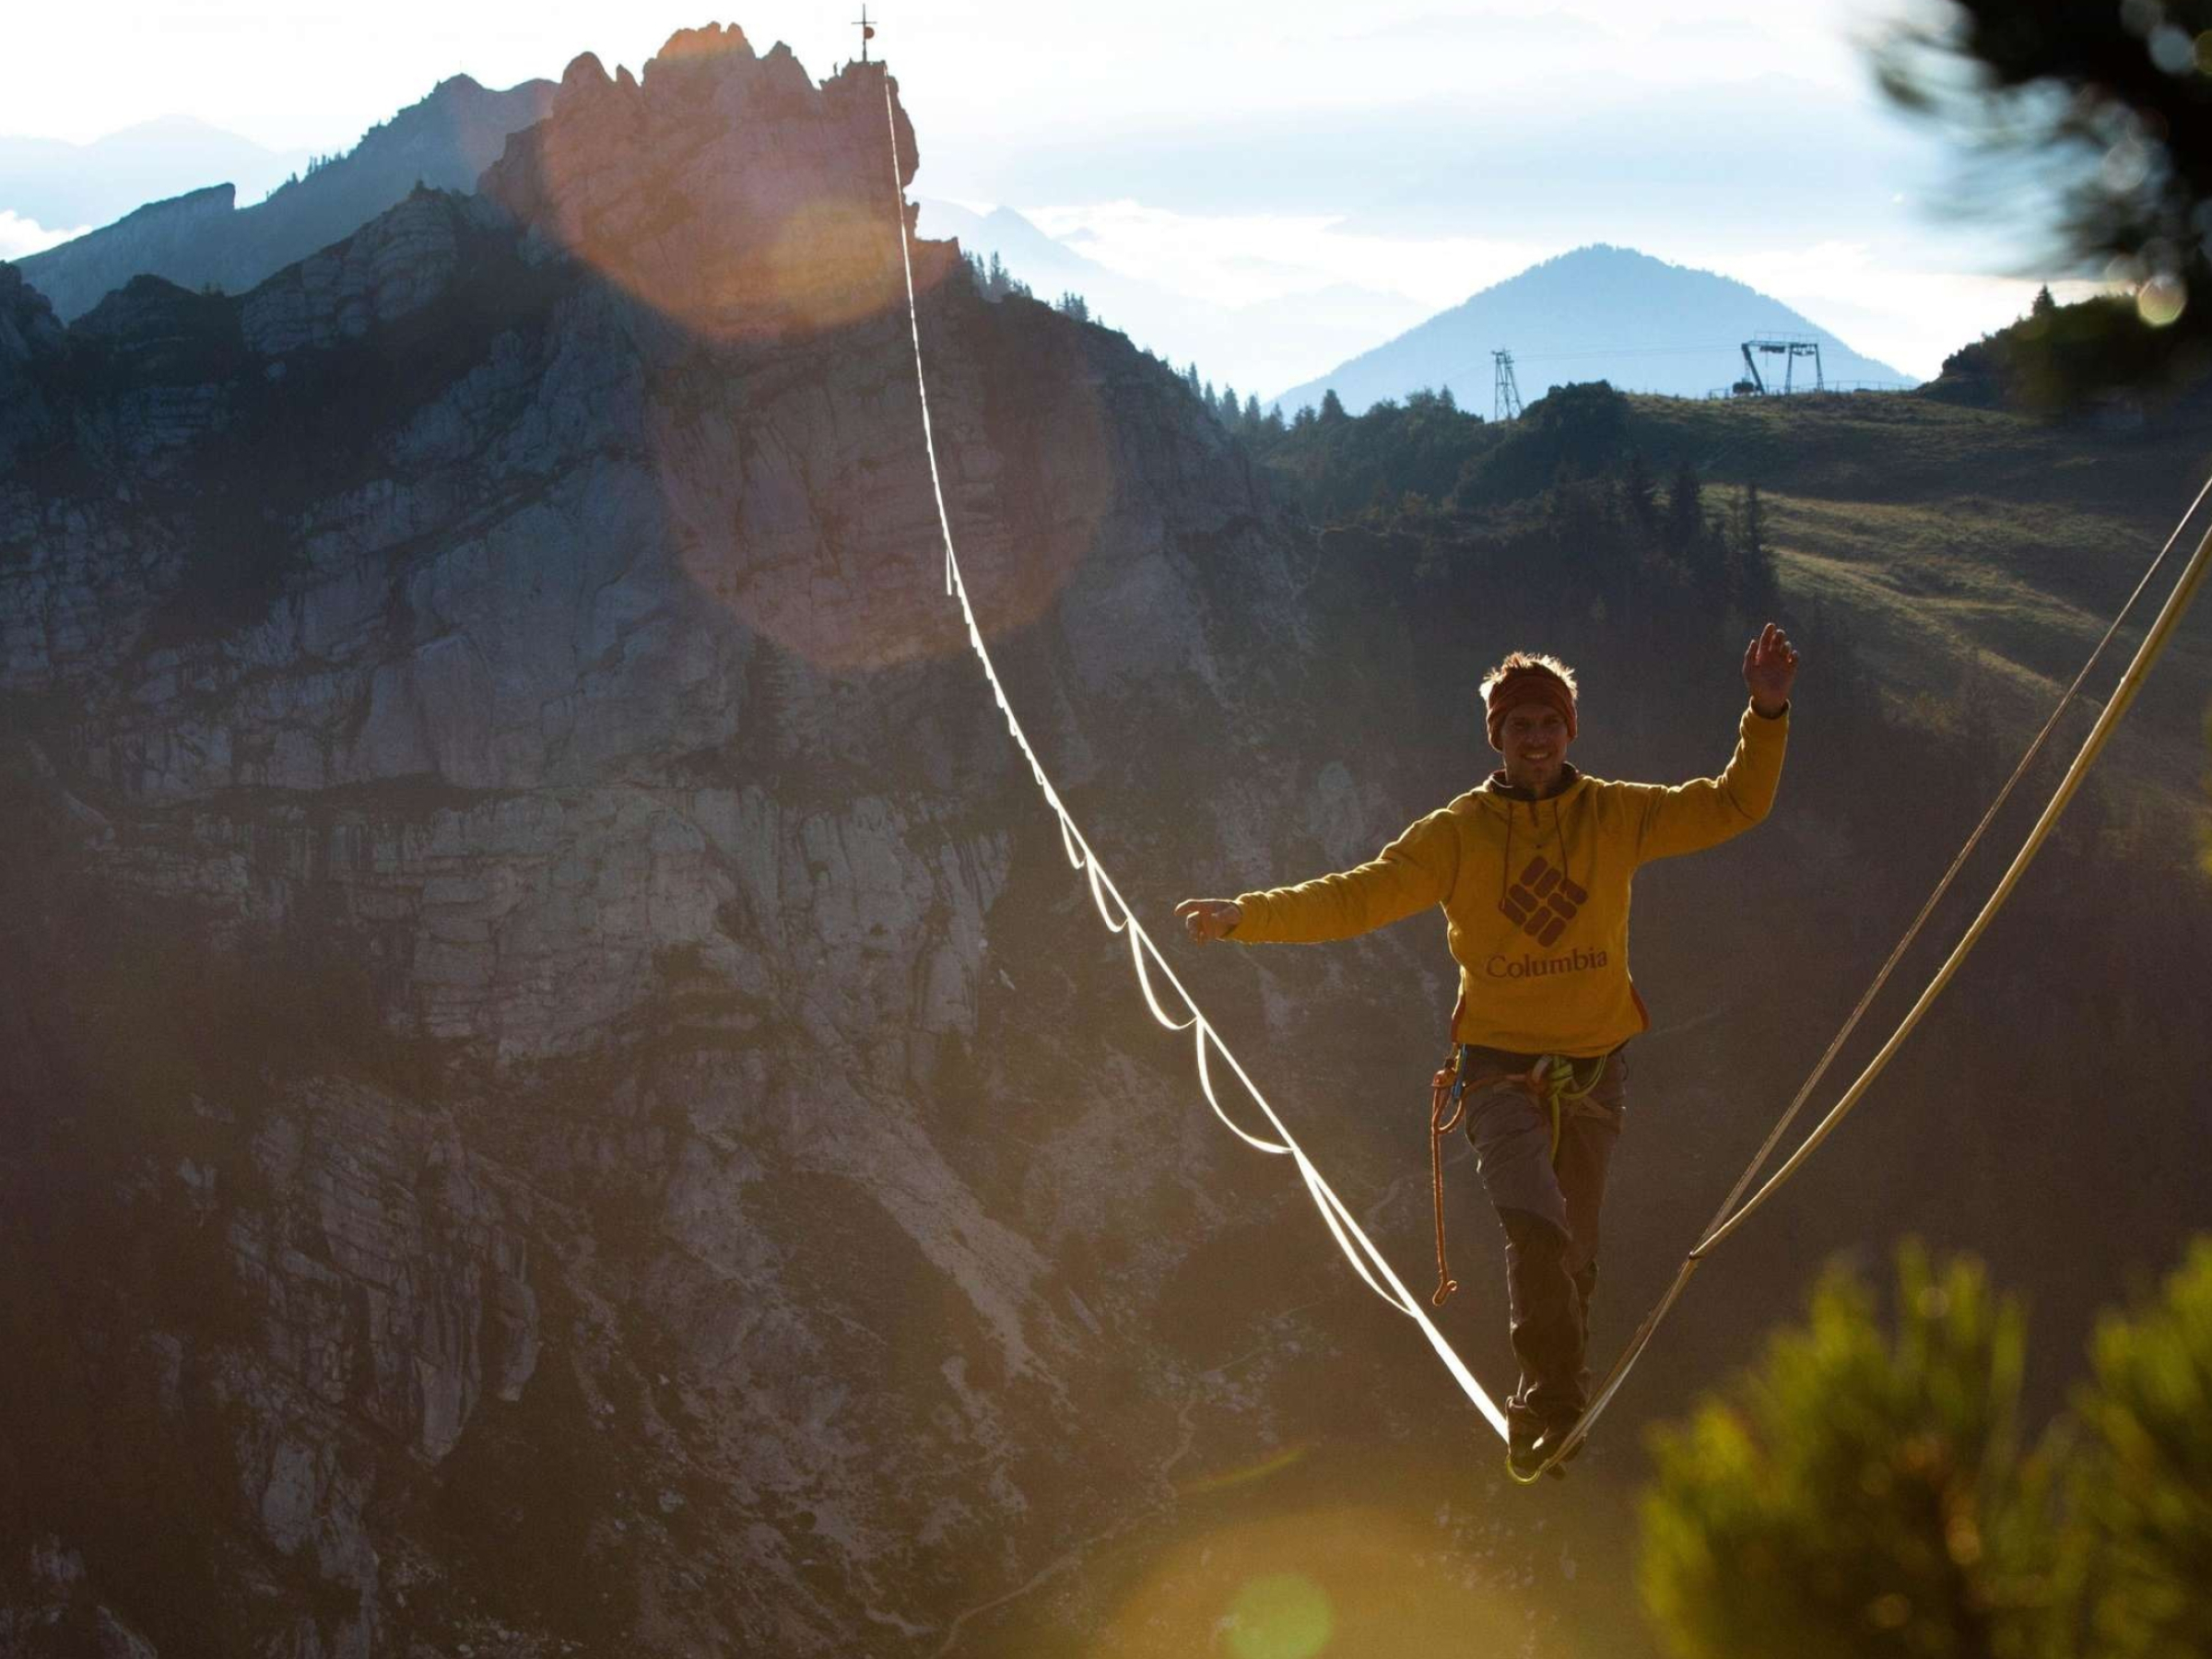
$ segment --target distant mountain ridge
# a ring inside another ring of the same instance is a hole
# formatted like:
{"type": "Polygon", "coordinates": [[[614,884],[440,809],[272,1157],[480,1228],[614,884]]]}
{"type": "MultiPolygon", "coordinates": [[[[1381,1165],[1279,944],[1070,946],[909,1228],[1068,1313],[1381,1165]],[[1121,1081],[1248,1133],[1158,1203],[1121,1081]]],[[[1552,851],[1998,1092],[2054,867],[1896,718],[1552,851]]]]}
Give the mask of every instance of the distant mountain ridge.
{"type": "Polygon", "coordinates": [[[218,181],[231,182],[249,201],[260,199],[310,162],[305,149],[277,151],[188,116],[171,115],[140,123],[82,145],[52,138],[0,135],[0,208],[54,230],[108,224],[149,202],[173,197],[218,181]]]}
{"type": "Polygon", "coordinates": [[[428,96],[369,132],[351,152],[279,187],[264,202],[241,209],[232,183],[218,183],[140,207],[114,223],[16,263],[27,279],[49,299],[65,323],[85,313],[135,275],[156,275],[187,288],[240,292],[347,236],[406,198],[417,184],[471,193],[479,175],[503,150],[508,135],[542,119],[550,106],[554,83],[538,78],[496,92],[463,74],[441,82],[428,96]]]}
{"type": "Polygon", "coordinates": [[[1234,306],[1209,302],[1093,260],[1007,206],[982,213],[926,197],[920,203],[922,233],[933,237],[957,237],[965,251],[985,259],[996,254],[1010,276],[1029,286],[1039,299],[1053,302],[1068,291],[1081,295],[1097,319],[1127,334],[1133,341],[1178,364],[1197,361],[1204,375],[1253,394],[1417,322],[1424,310],[1416,300],[1384,289],[1342,283],[1234,306]]]}
{"type": "MultiPolygon", "coordinates": [[[[1265,400],[1289,411],[1318,403],[1331,388],[1351,413],[1418,389],[1451,390],[1463,406],[1486,411],[1492,407],[1496,350],[1512,351],[1522,397],[1532,402],[1553,384],[1606,379],[1625,389],[1695,396],[1733,383],[1744,374],[1739,343],[1757,335],[1800,335],[1819,341],[1824,381],[1911,385],[1916,378],[1861,354],[1787,305],[1730,277],[1673,265],[1630,249],[1594,243],[1536,265],[1324,374],[1265,400]]],[[[1809,376],[1810,363],[1794,364],[1800,384],[1809,376]]]]}

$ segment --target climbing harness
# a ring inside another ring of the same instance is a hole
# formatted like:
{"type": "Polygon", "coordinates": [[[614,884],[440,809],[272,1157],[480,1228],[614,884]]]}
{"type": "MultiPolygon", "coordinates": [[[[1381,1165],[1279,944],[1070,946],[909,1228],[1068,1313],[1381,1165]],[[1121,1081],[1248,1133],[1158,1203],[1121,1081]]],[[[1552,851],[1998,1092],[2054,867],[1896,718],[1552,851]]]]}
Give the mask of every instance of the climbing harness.
{"type": "MultiPolygon", "coordinates": [[[[1981,912],[1878,1053],[1801,1144],[1747,1201],[1744,1195],[2032,763],[2212,489],[2208,478],[1838,1034],[1584,1408],[1538,1468],[1512,1477],[1530,1485],[1573,1455],[1647,1347],[1698,1266],[1802,1166],[1867,1090],[1972,949],[2046,840],[2164,648],[2212,563],[2212,530],[2202,538],[2053,795],[1981,912]]],[[[1509,1438],[1507,1418],[1445,1339],[1302,1149],[1242,1065],[1214,1030],[1101,865],[1052,783],[1016,716],[987,648],[959,564],[935,448],[921,339],[891,81],[884,71],[894,197],[925,451],[945,551],[946,591],[959,606],[969,638],[1014,741],[1057,822],[1070,865],[1085,873],[1095,907],[1108,931],[1127,935],[1137,983],[1155,1019],[1169,1030],[1192,1031],[1200,1086],[1210,1109],[1230,1131],[1255,1150],[1290,1158],[1331,1235],[1364,1285],[1415,1323],[1447,1371],[1503,1441],[1509,1438]],[[1223,1107],[1215,1089],[1208,1051],[1224,1061],[1276,1138],[1247,1131],[1223,1107]],[[1157,968],[1188,1016],[1178,1018],[1163,1007],[1150,975],[1157,968]]],[[[1432,1185],[1438,1200],[1439,1303],[1455,1288],[1444,1268],[1441,1195],[1441,1116],[1464,1110],[1465,1089],[1446,1081],[1431,1096],[1432,1185]]],[[[1563,1090],[1553,1100],[1555,1156],[1561,1103],[1580,1097],[1563,1090]]],[[[1531,1077],[1533,1093],[1550,1086],[1531,1077]]]]}
{"type": "Polygon", "coordinates": [[[1577,1083],[1573,1059],[1559,1055],[1539,1055],[1525,1071],[1498,1070],[1473,1080],[1467,1079],[1467,1045],[1454,1044],[1444,1064],[1432,1077],[1430,1138],[1433,1207],[1439,1285],[1430,1300],[1440,1309],[1459,1286],[1448,1270],[1444,1218],[1442,1142],[1465,1118],[1467,1099],[1499,1088],[1519,1088],[1547,1108],[1550,1122],[1549,1158],[1557,1165],[1564,1120],[1571,1107],[1587,1100],[1604,1075],[1609,1056],[1597,1056],[1587,1081],[1577,1083]]]}

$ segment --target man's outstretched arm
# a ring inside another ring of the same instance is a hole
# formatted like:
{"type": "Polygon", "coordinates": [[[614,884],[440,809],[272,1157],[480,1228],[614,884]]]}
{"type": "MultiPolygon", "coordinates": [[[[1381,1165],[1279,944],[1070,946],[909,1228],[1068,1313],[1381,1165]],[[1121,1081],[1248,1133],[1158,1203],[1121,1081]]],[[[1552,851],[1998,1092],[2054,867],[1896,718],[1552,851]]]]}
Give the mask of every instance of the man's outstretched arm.
{"type": "Polygon", "coordinates": [[[1644,804],[1637,856],[1640,862],[1697,851],[1719,843],[1764,818],[1776,794],[1787,737],[1789,703],[1799,658],[1783,631],[1771,621],[1746,649],[1743,671],[1751,703],[1739,724],[1739,739],[1728,766],[1719,777],[1695,780],[1675,787],[1639,786],[1644,804]]]}
{"type": "Polygon", "coordinates": [[[1231,936],[1241,943],[1308,943],[1347,938],[1384,925],[1444,900],[1457,874],[1458,840],[1446,813],[1438,812],[1417,822],[1369,863],[1294,886],[1243,894],[1236,900],[1199,899],[1182,901],[1174,910],[1190,937],[1200,944],[1231,936]]]}
{"type": "Polygon", "coordinates": [[[1241,920],[1241,908],[1235,900],[1199,899],[1180,901],[1174,912],[1189,936],[1197,943],[1208,943],[1231,936],[1241,920]]]}

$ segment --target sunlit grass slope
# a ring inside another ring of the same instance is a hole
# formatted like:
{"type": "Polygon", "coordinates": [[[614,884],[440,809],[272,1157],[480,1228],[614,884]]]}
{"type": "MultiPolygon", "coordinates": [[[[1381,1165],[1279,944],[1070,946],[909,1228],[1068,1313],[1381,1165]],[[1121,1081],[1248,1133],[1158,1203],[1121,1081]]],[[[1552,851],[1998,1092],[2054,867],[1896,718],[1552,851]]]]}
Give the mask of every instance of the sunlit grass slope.
{"type": "MultiPolygon", "coordinates": [[[[1687,455],[1731,508],[1746,482],[1758,484],[1788,605],[1802,613],[1820,606],[1847,627],[1881,694],[1905,704],[1922,700],[1934,720],[1955,720],[1970,683],[1983,688],[2008,760],[2077,669],[2212,467],[2212,422],[2172,411],[2150,426],[2124,430],[2088,422],[2055,424],[1906,394],[1855,394],[1720,402],[1631,398],[1633,440],[1665,466],[1687,455]]],[[[2147,688],[2103,780],[2124,798],[2147,784],[2156,794],[2194,797],[2206,767],[2204,724],[2212,695],[2212,614],[2188,619],[2147,688]]],[[[2147,594],[2119,644],[2131,651],[2165,588],[2147,594]]],[[[2101,696],[2126,656],[2117,649],[2089,689],[2101,696]]]]}

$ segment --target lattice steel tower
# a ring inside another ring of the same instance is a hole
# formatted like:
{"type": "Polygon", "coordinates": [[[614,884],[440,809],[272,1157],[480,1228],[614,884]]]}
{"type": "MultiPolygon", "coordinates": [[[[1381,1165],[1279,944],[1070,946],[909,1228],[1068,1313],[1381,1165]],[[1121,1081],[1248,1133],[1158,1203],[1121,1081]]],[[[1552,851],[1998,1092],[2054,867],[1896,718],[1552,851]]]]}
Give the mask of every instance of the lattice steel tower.
{"type": "Polygon", "coordinates": [[[1500,422],[1518,418],[1524,410],[1515,378],[1512,352],[1500,349],[1492,352],[1495,369],[1493,420],[1500,422]]]}

